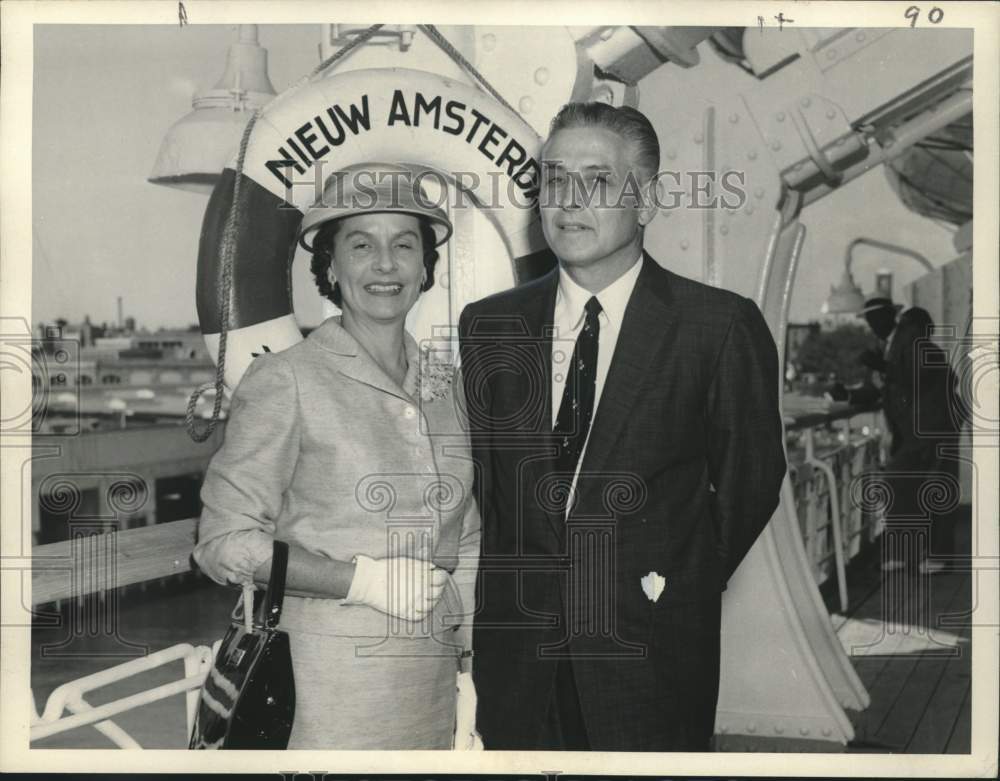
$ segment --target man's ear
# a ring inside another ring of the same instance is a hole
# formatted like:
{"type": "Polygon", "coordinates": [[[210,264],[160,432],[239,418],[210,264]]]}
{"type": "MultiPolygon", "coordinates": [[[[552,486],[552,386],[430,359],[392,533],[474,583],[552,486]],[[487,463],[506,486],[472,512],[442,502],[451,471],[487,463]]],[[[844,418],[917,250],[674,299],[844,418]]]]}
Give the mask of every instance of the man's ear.
{"type": "Polygon", "coordinates": [[[642,204],[639,210],[639,224],[643,227],[649,224],[659,211],[659,205],[662,201],[661,179],[657,176],[654,176],[642,186],[640,193],[642,200],[642,204]]]}

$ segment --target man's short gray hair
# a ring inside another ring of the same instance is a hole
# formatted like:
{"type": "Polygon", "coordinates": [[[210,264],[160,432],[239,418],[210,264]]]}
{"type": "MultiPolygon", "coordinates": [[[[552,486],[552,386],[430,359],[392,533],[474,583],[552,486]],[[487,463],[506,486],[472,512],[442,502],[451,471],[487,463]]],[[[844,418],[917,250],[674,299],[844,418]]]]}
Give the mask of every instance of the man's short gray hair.
{"type": "Polygon", "coordinates": [[[603,102],[581,102],[565,104],[551,121],[549,132],[549,139],[560,130],[583,127],[600,127],[615,133],[631,144],[634,151],[634,161],[641,170],[644,179],[654,177],[658,171],[660,159],[660,148],[656,132],[647,117],[636,109],[627,106],[615,107],[603,102]]]}

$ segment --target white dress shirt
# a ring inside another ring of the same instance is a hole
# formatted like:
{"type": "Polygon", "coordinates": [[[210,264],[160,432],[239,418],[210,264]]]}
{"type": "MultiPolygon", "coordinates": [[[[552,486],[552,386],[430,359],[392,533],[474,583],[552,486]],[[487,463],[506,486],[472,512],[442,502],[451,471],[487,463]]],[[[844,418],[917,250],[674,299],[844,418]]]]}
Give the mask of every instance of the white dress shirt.
{"type": "MultiPolygon", "coordinates": [[[[555,426],[577,337],[585,321],[585,305],[592,296],[596,296],[602,308],[599,317],[600,325],[594,408],[594,417],[591,422],[591,429],[596,418],[603,389],[615,350],[626,308],[641,270],[642,260],[641,254],[632,266],[615,281],[596,294],[576,284],[561,266],[559,272],[559,280],[553,318],[551,395],[552,403],[552,425],[555,426]]],[[[590,434],[589,429],[573,481],[574,491],[590,434]]]]}

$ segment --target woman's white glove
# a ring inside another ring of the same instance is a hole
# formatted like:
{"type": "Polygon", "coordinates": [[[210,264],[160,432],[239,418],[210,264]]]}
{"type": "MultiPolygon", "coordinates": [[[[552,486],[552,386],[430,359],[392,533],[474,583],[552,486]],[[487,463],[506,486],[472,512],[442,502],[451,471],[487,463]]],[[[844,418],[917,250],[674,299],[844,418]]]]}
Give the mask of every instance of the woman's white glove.
{"type": "Polygon", "coordinates": [[[432,610],[440,597],[449,577],[448,571],[438,567],[429,561],[403,557],[375,559],[360,555],[355,557],[355,572],[344,604],[364,604],[389,615],[409,621],[419,621],[432,610]]]}
{"type": "Polygon", "coordinates": [[[477,696],[471,673],[459,672],[457,678],[456,727],[454,739],[454,750],[484,750],[484,746],[480,736],[475,728],[477,703],[477,696]]]}

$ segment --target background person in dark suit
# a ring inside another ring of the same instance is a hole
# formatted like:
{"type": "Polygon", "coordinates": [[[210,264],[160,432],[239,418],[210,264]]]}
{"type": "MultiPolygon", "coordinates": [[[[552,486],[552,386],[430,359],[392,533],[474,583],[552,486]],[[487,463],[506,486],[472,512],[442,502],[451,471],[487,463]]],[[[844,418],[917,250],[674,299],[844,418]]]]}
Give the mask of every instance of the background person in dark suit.
{"type": "Polygon", "coordinates": [[[957,457],[946,455],[958,448],[958,438],[966,416],[964,407],[958,401],[956,378],[946,353],[931,340],[935,324],[926,309],[914,306],[899,314],[902,307],[886,297],[869,299],[860,313],[884,346],[884,351],[865,351],[858,360],[876,373],[880,383],[851,390],[842,389],[834,400],[847,400],[855,404],[880,402],[891,437],[889,459],[885,466],[884,478],[891,489],[891,501],[885,512],[886,530],[883,538],[882,563],[883,570],[916,570],[923,574],[933,574],[945,568],[942,560],[927,556],[932,550],[950,555],[955,552],[955,531],[952,518],[946,518],[933,511],[935,504],[951,504],[934,501],[924,507],[920,497],[935,485],[948,497],[958,491],[957,457]],[[933,539],[930,546],[915,544],[921,518],[931,518],[933,539]]]}
{"type": "Polygon", "coordinates": [[[487,749],[709,750],[718,695],[721,591],[773,513],[786,467],[778,403],[779,373],[775,344],[758,308],[749,299],[672,274],[643,252],[643,230],[657,212],[653,191],[659,160],[659,144],[650,122],[637,110],[595,103],[566,105],[554,120],[542,154],[541,216],[547,241],[560,263],[540,279],[467,306],[461,317],[462,359],[483,523],[483,544],[474,637],[478,722],[487,749]]]}

